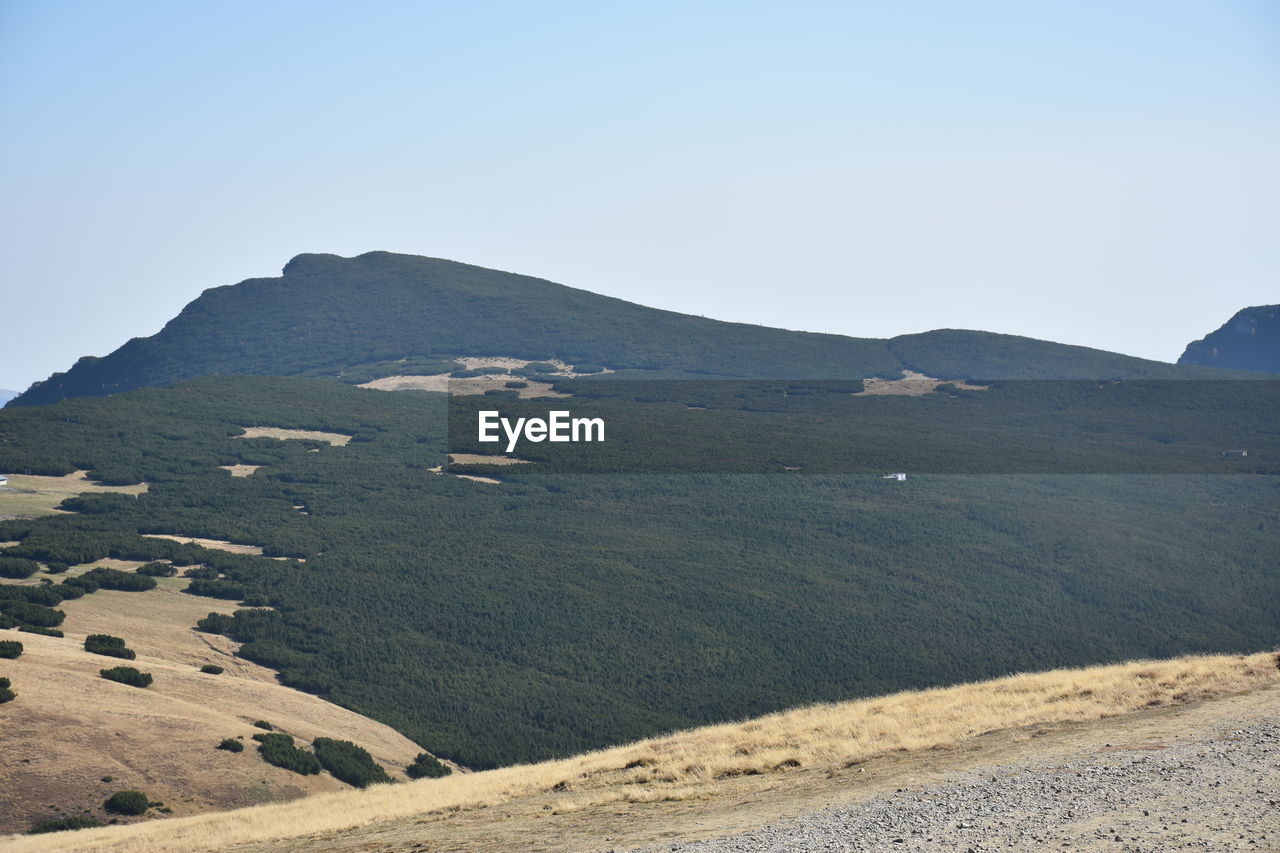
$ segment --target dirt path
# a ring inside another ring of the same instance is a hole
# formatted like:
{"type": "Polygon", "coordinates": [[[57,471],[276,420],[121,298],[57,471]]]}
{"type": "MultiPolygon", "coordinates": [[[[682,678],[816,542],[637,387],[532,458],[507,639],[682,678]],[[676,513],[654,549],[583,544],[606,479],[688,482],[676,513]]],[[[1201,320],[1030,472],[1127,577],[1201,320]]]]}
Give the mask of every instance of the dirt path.
{"type": "Polygon", "coordinates": [[[1262,707],[1249,699],[1234,703],[1239,714],[1173,714],[1119,726],[1110,726],[1018,761],[982,766],[936,783],[906,788],[850,805],[827,809],[744,833],[699,843],[666,845],[648,850],[693,853],[754,853],[811,850],[855,851],[1054,850],[1151,852],[1176,851],[1280,850],[1280,706],[1272,695],[1262,707]],[[1098,734],[1112,739],[1098,745],[1098,734]]]}

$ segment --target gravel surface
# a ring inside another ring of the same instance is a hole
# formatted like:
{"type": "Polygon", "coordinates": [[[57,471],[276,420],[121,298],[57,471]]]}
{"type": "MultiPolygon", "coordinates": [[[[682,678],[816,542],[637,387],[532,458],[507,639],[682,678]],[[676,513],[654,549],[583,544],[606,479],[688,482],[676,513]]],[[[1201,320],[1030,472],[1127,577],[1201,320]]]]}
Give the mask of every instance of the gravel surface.
{"type": "Polygon", "coordinates": [[[979,851],[1099,850],[1162,853],[1166,851],[1280,851],[1280,712],[1241,728],[1221,730],[1209,738],[1178,744],[1115,745],[1052,767],[1025,761],[958,775],[946,783],[900,791],[855,805],[828,809],[736,836],[695,843],[663,845],[649,851],[689,853],[757,853],[764,851],[979,851]]]}

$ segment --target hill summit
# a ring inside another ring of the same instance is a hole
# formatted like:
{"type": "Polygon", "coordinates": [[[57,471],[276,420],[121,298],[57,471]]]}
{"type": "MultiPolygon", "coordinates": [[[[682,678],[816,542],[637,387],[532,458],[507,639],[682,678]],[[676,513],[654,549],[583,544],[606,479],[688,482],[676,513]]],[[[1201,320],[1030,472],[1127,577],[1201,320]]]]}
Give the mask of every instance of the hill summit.
{"type": "Polygon", "coordinates": [[[897,378],[905,368],[939,378],[1209,378],[1218,371],[1177,366],[1084,348],[986,332],[944,330],[887,339],[856,338],[731,323],[651,308],[532,277],[440,259],[372,251],[349,259],[327,254],[301,254],[289,262],[279,278],[258,278],[207,290],[155,335],[131,340],[106,357],[83,357],[69,370],[35,384],[13,401],[15,405],[45,404],[69,397],[100,396],[143,386],[162,386],[209,374],[255,374],[339,377],[352,367],[416,358],[499,355],[603,366],[623,376],[774,378],[897,378]]]}

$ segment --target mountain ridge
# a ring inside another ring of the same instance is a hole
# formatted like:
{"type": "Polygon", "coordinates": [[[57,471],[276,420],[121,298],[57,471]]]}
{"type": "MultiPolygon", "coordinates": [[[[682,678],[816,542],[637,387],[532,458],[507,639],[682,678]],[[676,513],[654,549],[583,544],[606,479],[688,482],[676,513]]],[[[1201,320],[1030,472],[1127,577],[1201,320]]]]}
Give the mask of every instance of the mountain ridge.
{"type": "Polygon", "coordinates": [[[1075,346],[995,333],[947,329],[890,338],[859,338],[727,322],[648,307],[539,278],[446,260],[378,251],[347,258],[328,254],[301,254],[288,261],[279,277],[250,279],[205,290],[153,336],[132,339],[105,357],[82,357],[70,369],[35,384],[11,401],[14,406],[45,404],[69,397],[99,396],[144,386],[162,386],[208,374],[302,375],[335,378],[351,366],[409,358],[499,354],[602,365],[622,376],[761,378],[897,378],[905,368],[941,378],[1221,378],[1230,375],[1212,368],[1174,365],[1075,346]]]}
{"type": "Polygon", "coordinates": [[[1178,361],[1179,365],[1192,365],[1261,371],[1280,374],[1280,305],[1264,305],[1244,308],[1236,313],[1223,325],[1203,338],[1189,343],[1178,361]]]}

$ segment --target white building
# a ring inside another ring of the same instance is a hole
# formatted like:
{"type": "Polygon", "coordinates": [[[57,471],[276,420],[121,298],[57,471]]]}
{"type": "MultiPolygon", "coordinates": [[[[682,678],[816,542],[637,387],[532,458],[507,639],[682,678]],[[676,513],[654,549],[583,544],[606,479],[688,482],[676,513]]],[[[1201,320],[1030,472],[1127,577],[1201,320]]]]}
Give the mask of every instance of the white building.
{"type": "Polygon", "coordinates": [[[907,477],[906,473],[899,472],[897,473],[891,473],[883,475],[881,479],[901,481],[905,481],[907,477]]]}

